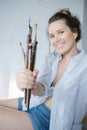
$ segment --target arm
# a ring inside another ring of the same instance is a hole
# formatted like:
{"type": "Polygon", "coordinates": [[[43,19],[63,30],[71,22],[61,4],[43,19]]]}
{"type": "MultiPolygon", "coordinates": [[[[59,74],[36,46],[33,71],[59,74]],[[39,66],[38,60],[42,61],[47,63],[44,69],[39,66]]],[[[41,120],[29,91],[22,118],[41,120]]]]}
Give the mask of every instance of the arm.
{"type": "Polygon", "coordinates": [[[18,109],[18,98],[13,98],[15,99],[4,99],[0,100],[0,106],[8,107],[9,108],[18,109]]]}
{"type": "Polygon", "coordinates": [[[21,72],[20,70],[16,76],[16,80],[17,86],[20,90],[25,90],[23,89],[27,88],[32,90],[32,94],[35,95],[40,96],[47,92],[49,90],[51,83],[50,79],[52,71],[51,69],[52,69],[50,64],[49,61],[50,57],[53,57],[49,55],[48,56],[43,63],[39,68],[40,72],[39,72],[36,70],[33,71],[33,72],[28,69],[22,69],[21,72]]]}
{"type": "Polygon", "coordinates": [[[38,82],[36,82],[34,88],[32,89],[31,90],[32,95],[39,96],[43,95],[43,94],[45,90],[44,86],[42,86],[44,85],[38,82]]]}

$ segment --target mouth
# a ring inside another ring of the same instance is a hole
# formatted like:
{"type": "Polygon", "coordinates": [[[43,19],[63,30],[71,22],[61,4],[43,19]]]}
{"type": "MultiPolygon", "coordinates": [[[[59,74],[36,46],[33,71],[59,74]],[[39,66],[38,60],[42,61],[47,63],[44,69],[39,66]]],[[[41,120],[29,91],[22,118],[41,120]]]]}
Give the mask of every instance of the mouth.
{"type": "Polygon", "coordinates": [[[56,47],[56,48],[61,49],[64,45],[66,43],[62,42],[64,43],[57,44],[56,47]]]}

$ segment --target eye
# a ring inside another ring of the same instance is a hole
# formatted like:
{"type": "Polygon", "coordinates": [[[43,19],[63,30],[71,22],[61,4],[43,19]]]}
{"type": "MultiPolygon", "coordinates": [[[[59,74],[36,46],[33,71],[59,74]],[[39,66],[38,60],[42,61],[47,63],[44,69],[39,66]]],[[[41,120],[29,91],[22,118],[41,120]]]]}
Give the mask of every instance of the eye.
{"type": "Polygon", "coordinates": [[[52,39],[55,37],[54,35],[50,35],[49,38],[52,39]]]}
{"type": "Polygon", "coordinates": [[[58,32],[60,35],[64,33],[64,31],[60,31],[58,32]]]}

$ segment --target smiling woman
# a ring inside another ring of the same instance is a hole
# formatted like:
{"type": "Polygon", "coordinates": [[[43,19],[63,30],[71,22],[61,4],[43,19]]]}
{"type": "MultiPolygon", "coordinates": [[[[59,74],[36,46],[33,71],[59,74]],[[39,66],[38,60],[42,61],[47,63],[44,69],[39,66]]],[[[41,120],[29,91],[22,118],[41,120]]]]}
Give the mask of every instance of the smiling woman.
{"type": "Polygon", "coordinates": [[[39,71],[35,70],[33,72],[28,69],[22,69],[17,73],[16,78],[17,85],[19,89],[23,91],[25,89],[31,89],[31,92],[33,96],[37,96],[38,98],[38,104],[36,101],[35,107],[32,108],[28,110],[23,110],[23,108],[22,104],[23,98],[19,97],[18,99],[8,101],[2,101],[0,107],[0,123],[0,129],[12,130],[14,128],[20,130],[22,129],[27,130],[80,130],[81,126],[81,122],[84,116],[87,112],[86,105],[87,107],[87,56],[84,51],[82,48],[82,50],[78,49],[77,44],[81,37],[81,35],[80,22],[78,18],[72,14],[69,10],[65,9],[59,11],[55,14],[49,19],[48,32],[50,43],[54,47],[54,51],[49,53],[47,56],[44,64],[39,71]],[[4,121],[5,125],[3,123],[4,121]],[[11,123],[12,125],[9,124],[11,123]]]}
{"type": "Polygon", "coordinates": [[[50,24],[48,31],[49,33],[50,41],[54,47],[56,51],[57,51],[61,54],[63,55],[67,54],[67,51],[69,55],[69,50],[71,54],[71,50],[74,51],[75,51],[76,55],[78,51],[76,45],[76,39],[78,35],[76,31],[74,31],[72,32],[70,28],[66,25],[64,20],[59,20],[57,21],[56,21],[50,24]]]}
{"type": "Polygon", "coordinates": [[[71,52],[71,49],[75,51],[76,51],[76,55],[77,53],[78,52],[76,43],[81,37],[80,23],[76,16],[72,16],[70,12],[63,10],[61,10],[61,11],[55,14],[55,16],[50,18],[49,21],[49,25],[48,32],[50,41],[53,46],[54,46],[55,50],[59,52],[60,54],[63,53],[69,52],[69,49],[71,52]],[[65,52],[60,52],[60,51],[64,51],[65,52]]]}

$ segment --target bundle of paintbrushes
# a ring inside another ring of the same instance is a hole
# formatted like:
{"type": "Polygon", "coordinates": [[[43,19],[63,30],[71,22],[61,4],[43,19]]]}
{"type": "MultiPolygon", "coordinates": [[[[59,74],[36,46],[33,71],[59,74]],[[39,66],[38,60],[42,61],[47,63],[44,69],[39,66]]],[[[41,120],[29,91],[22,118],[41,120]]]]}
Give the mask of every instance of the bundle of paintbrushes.
{"type": "MultiPolygon", "coordinates": [[[[37,24],[34,25],[34,34],[35,32],[34,40],[32,40],[32,33],[33,29],[30,24],[30,19],[29,22],[29,32],[27,36],[26,49],[26,54],[22,46],[22,45],[21,41],[20,44],[22,51],[24,59],[25,65],[26,68],[31,70],[32,72],[34,70],[35,64],[36,55],[37,45],[38,41],[37,43],[37,24]]],[[[25,89],[24,99],[24,103],[23,103],[25,108],[28,109],[29,109],[31,94],[31,89],[25,89]]]]}

